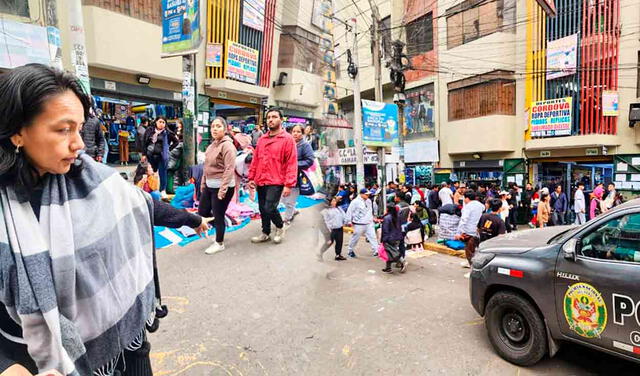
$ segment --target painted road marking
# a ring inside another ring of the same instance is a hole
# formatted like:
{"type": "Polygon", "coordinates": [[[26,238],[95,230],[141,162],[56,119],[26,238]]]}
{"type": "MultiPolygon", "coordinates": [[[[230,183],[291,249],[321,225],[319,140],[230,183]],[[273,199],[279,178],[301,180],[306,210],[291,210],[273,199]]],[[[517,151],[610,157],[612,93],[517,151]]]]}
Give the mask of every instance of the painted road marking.
{"type": "Polygon", "coordinates": [[[498,267],[497,273],[518,278],[523,278],[523,272],[524,271],[505,268],[498,267]]]}
{"type": "Polygon", "coordinates": [[[613,341],[613,346],[616,348],[640,355],[640,347],[634,346],[616,341],[613,341]]]}

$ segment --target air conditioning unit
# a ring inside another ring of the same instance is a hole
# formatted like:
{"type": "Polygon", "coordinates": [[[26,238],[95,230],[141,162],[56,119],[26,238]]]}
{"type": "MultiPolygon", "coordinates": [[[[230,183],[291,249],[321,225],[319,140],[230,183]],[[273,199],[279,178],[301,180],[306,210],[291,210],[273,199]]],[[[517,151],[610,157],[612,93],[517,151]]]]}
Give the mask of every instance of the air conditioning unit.
{"type": "Polygon", "coordinates": [[[636,123],[640,122],[640,103],[632,103],[630,104],[629,117],[629,126],[633,128],[636,123]]]}

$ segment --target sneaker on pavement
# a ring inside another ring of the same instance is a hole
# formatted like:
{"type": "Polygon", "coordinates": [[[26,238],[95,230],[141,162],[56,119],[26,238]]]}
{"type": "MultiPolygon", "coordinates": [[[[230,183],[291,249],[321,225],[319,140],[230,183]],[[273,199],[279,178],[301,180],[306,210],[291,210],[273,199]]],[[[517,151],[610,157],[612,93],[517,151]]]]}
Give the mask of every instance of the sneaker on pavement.
{"type": "Polygon", "coordinates": [[[378,255],[378,252],[373,252],[372,255],[374,257],[378,257],[379,253],[378,255]]]}
{"type": "Polygon", "coordinates": [[[402,266],[400,270],[400,273],[405,273],[407,269],[409,263],[406,260],[402,262],[402,266]]]}
{"type": "Polygon", "coordinates": [[[212,245],[208,247],[205,251],[205,254],[210,254],[208,255],[214,254],[221,251],[225,250],[225,246],[224,243],[219,243],[214,241],[212,245]]]}
{"type": "Polygon", "coordinates": [[[266,242],[270,240],[270,236],[266,234],[262,233],[258,236],[252,237],[251,240],[252,243],[261,243],[266,242]]]}
{"type": "Polygon", "coordinates": [[[355,253],[354,252],[350,252],[349,251],[348,256],[352,258],[356,258],[357,257],[355,253]]]}
{"type": "Polygon", "coordinates": [[[384,273],[391,274],[393,273],[393,271],[389,266],[388,268],[382,269],[383,274],[384,273]]]}
{"type": "Polygon", "coordinates": [[[470,268],[470,266],[468,262],[469,261],[462,261],[460,264],[461,267],[466,268],[470,268]]]}
{"type": "Polygon", "coordinates": [[[344,256],[340,255],[337,255],[335,258],[336,261],[342,261],[347,260],[344,256]]]}
{"type": "Polygon", "coordinates": [[[285,232],[285,227],[279,229],[277,228],[276,228],[274,236],[273,241],[277,244],[281,243],[284,238],[285,232]]]}

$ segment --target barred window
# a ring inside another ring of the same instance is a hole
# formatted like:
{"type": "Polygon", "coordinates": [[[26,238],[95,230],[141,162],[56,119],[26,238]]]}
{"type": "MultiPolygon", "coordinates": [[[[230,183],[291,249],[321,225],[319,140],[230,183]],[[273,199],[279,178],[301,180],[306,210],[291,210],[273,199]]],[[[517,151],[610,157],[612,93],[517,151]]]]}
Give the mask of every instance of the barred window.
{"type": "Polygon", "coordinates": [[[515,115],[515,81],[509,80],[495,80],[457,89],[450,90],[448,95],[449,109],[448,117],[449,121],[463,120],[491,115],[515,115]]]}
{"type": "Polygon", "coordinates": [[[7,14],[24,17],[29,17],[30,13],[29,12],[29,6],[27,0],[0,0],[0,13],[7,14]]]}
{"type": "Polygon", "coordinates": [[[430,12],[425,15],[420,17],[406,25],[407,45],[407,52],[409,57],[411,57],[433,50],[433,19],[432,12],[430,12]]]}

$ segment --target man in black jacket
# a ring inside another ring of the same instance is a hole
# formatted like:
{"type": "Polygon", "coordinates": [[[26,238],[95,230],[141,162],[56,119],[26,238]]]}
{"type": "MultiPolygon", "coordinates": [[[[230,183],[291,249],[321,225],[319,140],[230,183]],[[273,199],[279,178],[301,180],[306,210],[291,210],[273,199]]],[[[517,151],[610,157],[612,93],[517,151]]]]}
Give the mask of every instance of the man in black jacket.
{"type": "Polygon", "coordinates": [[[99,118],[92,113],[83,126],[80,131],[81,137],[85,145],[84,151],[95,160],[99,162],[102,162],[105,149],[105,141],[99,118]]]}

